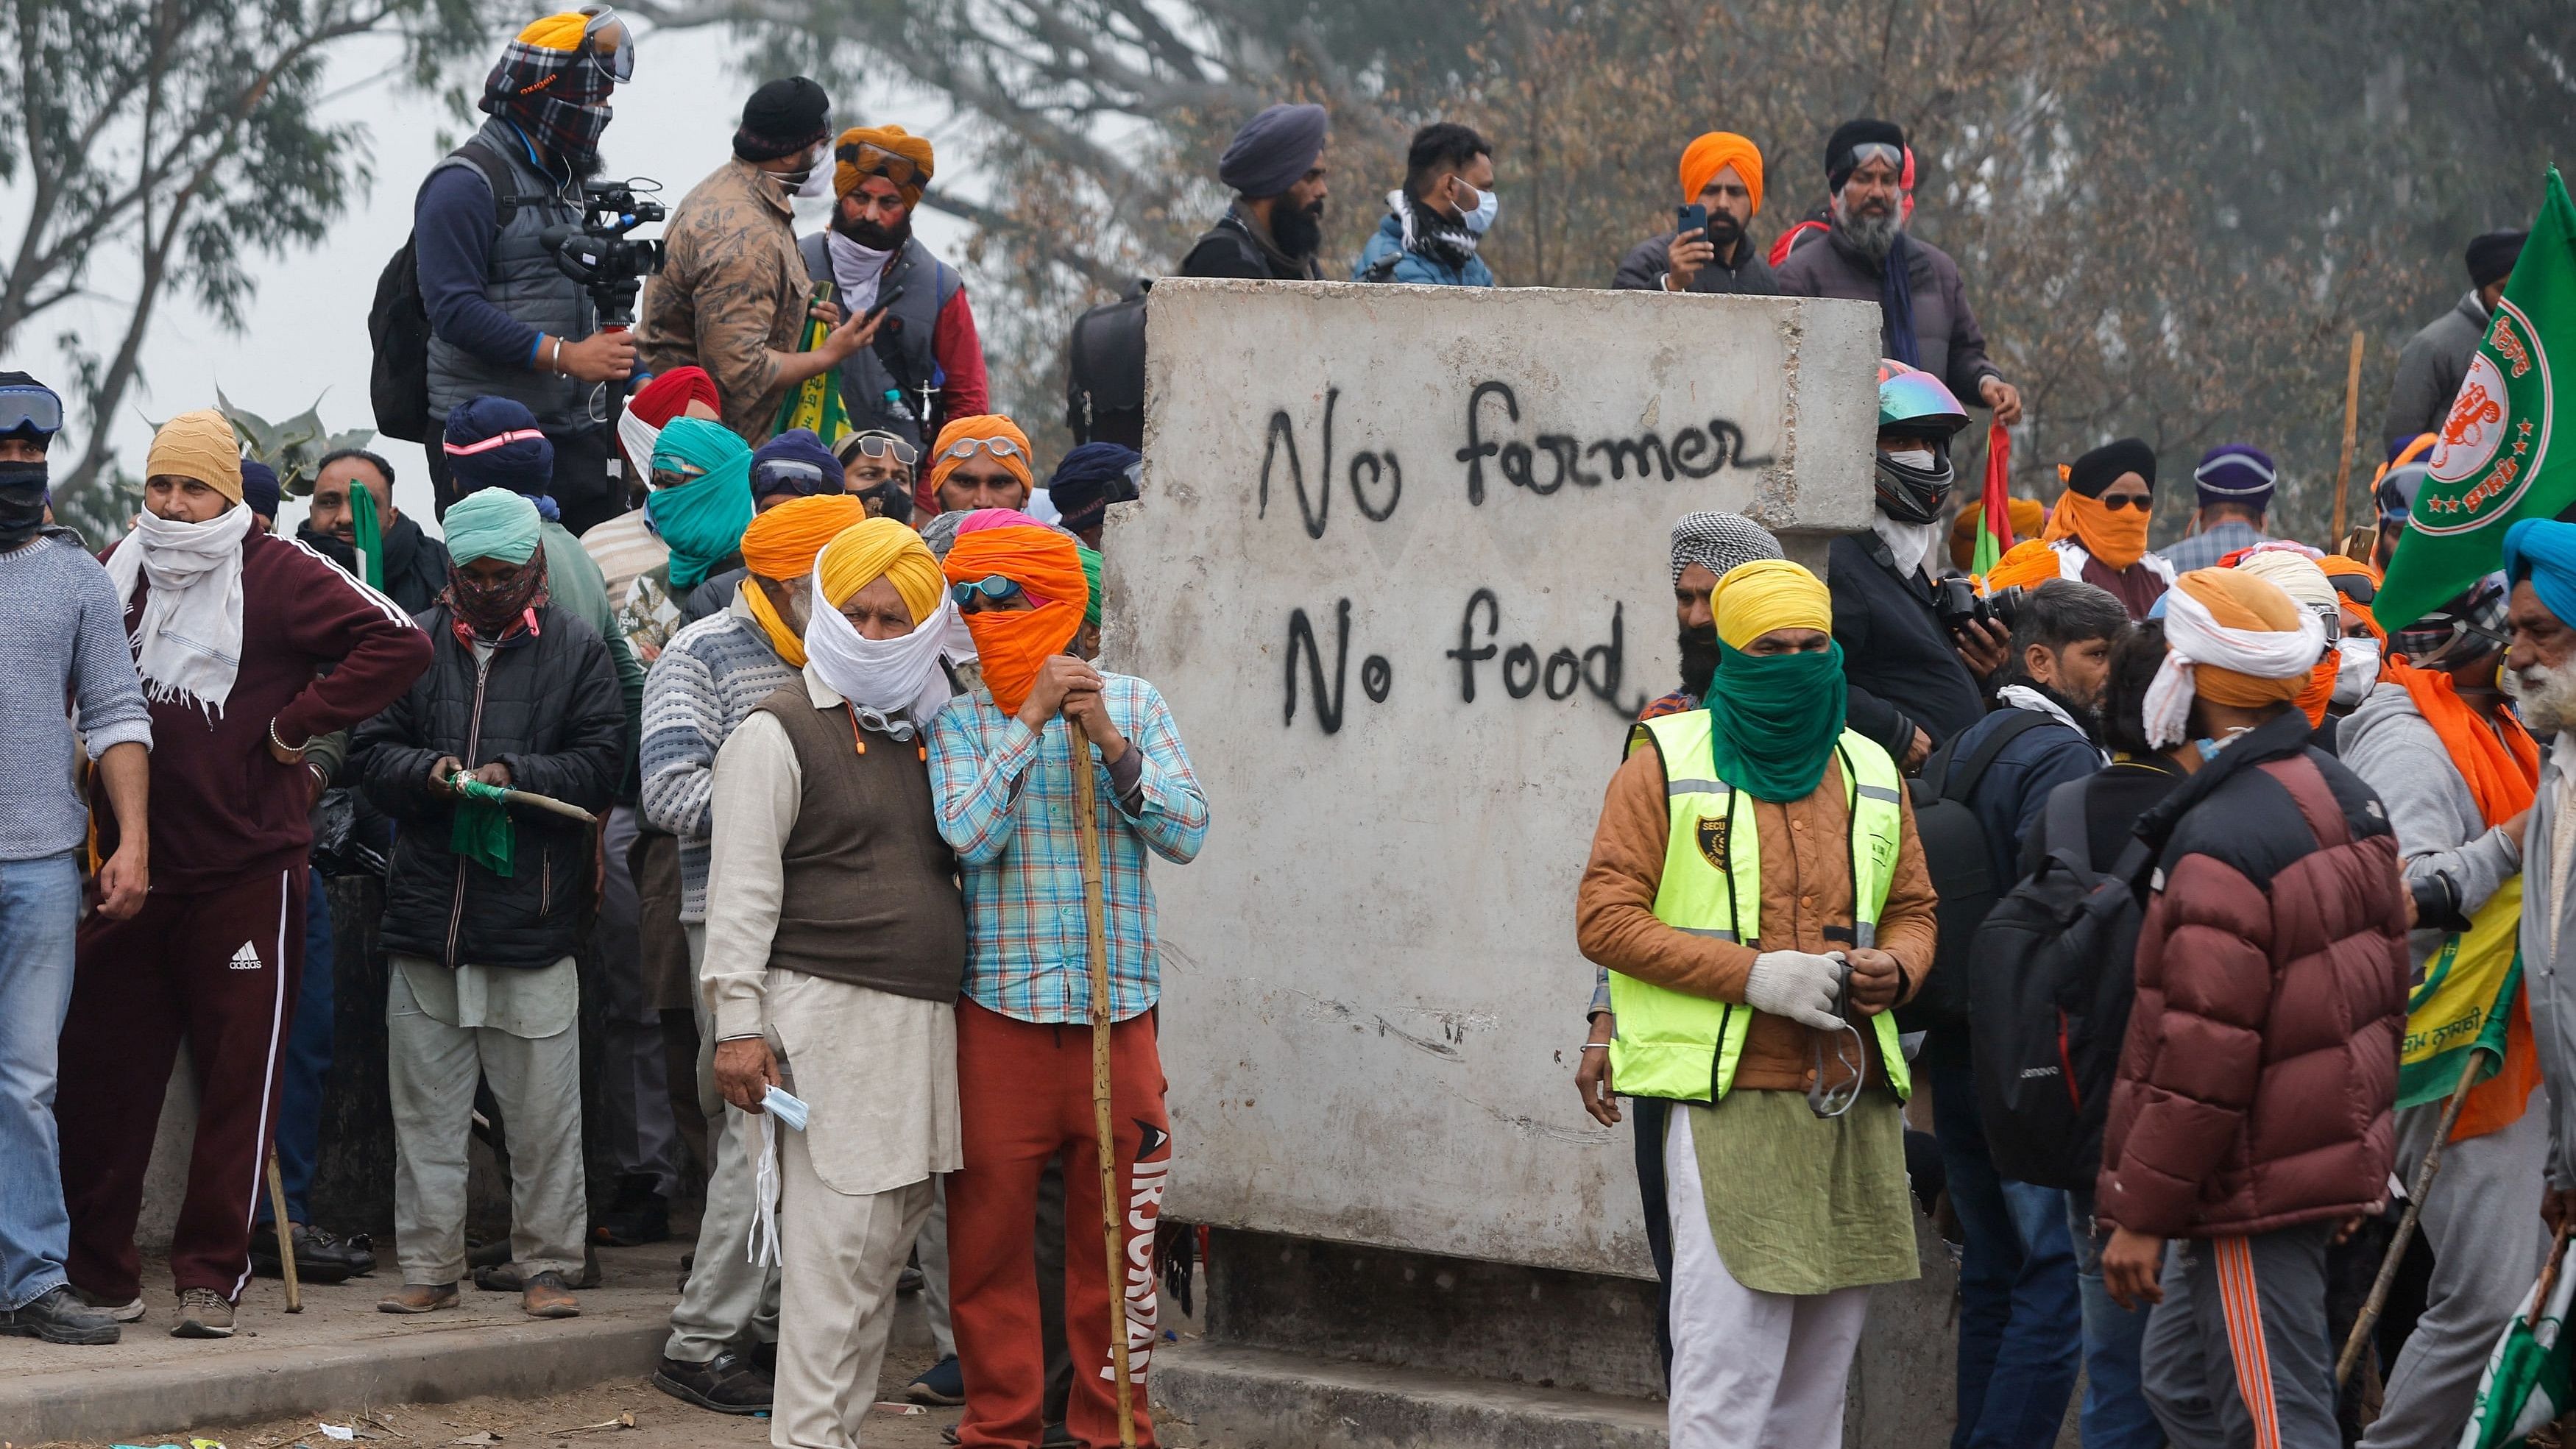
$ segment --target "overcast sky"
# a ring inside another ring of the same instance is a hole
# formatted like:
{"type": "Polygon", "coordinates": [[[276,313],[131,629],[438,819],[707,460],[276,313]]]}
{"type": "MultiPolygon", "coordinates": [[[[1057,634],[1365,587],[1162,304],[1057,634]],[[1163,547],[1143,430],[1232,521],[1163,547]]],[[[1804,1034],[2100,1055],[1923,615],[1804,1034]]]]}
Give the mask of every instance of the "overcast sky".
{"type": "MultiPolygon", "coordinates": [[[[154,419],[213,404],[218,385],[234,404],[272,420],[298,414],[320,397],[322,418],[334,432],[371,427],[367,317],[380,271],[409,231],[412,198],[423,174],[466,129],[433,96],[405,91],[386,76],[395,46],[363,40],[335,50],[323,114],[328,121],[361,121],[370,134],[375,180],[318,248],[275,259],[252,253],[248,267],[259,284],[242,332],[229,332],[176,293],[166,298],[143,351],[143,377],[110,425],[126,471],[139,474],[154,419]]],[[[726,159],[743,100],[756,83],[734,63],[735,49],[714,30],[639,36],[635,78],[613,97],[615,114],[602,144],[609,174],[658,178],[669,206],[726,159]]],[[[68,304],[24,331],[33,345],[6,362],[64,388],[70,373],[51,340],[66,329],[86,329],[94,352],[111,348],[125,315],[109,307],[68,304]]],[[[397,508],[435,531],[421,449],[415,444],[382,438],[372,445],[397,467],[397,508]]],[[[933,114],[883,116],[889,92],[872,86],[858,101],[836,96],[835,125],[896,118],[924,130],[933,114]]],[[[925,211],[919,223],[924,240],[953,257],[960,223],[925,211]]],[[[103,293],[119,293],[121,279],[112,257],[92,270],[91,285],[103,293]]],[[[828,202],[799,202],[799,231],[821,225],[828,202]]],[[[70,438],[55,448],[58,458],[85,439],[87,420],[74,415],[70,438]]],[[[301,504],[288,503],[280,524],[290,530],[301,515],[301,504]]],[[[16,226],[0,221],[0,241],[16,242],[16,226]]]]}

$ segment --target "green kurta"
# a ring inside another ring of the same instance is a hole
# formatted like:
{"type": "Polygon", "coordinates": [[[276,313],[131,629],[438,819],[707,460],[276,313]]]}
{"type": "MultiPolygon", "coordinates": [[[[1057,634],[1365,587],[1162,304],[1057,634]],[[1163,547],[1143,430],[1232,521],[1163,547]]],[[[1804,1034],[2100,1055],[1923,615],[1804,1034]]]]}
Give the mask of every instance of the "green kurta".
{"type": "Polygon", "coordinates": [[[1712,1237],[1728,1273],[1746,1288],[1777,1294],[1815,1295],[1855,1286],[1911,1280],[1920,1276],[1904,1161],[1902,1109],[1890,1093],[1873,1087],[1837,1120],[1818,1119],[1800,1093],[1751,1089],[1732,1092],[1717,1106],[1688,1104],[1689,1120],[1712,1237]]]}

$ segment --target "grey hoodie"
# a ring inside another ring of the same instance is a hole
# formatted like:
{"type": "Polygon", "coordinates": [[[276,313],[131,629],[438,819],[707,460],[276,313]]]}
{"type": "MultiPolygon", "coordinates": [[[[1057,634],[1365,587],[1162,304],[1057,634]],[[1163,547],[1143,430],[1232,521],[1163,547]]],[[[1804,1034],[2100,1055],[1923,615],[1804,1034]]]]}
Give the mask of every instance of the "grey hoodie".
{"type": "MultiPolygon", "coordinates": [[[[2520,927],[2525,989],[2544,1081],[2561,1083],[2576,1081],[2576,908],[2576,893],[2560,890],[2556,834],[2570,806],[2568,768],[2576,737],[2563,732],[2543,763],[2533,815],[2527,829],[2524,859],[2528,876],[2520,927]]],[[[2576,1188],[2576,1091],[2562,1090],[2542,1093],[2549,1106],[2551,1137],[2548,1176],[2551,1187],[2562,1191],[2576,1188]]]]}
{"type": "MultiPolygon", "coordinates": [[[[2476,912],[2524,866],[2524,852],[2502,828],[2487,826],[2470,787],[2438,735],[2402,684],[2384,681],[2374,687],[2340,729],[2339,754],[2343,762],[2379,794],[2395,834],[2409,891],[2439,875],[2450,880],[2464,916],[2476,912]]],[[[2410,932],[2410,952],[2417,985],[2427,960],[2440,947],[2446,933],[2435,926],[2410,932]]]]}

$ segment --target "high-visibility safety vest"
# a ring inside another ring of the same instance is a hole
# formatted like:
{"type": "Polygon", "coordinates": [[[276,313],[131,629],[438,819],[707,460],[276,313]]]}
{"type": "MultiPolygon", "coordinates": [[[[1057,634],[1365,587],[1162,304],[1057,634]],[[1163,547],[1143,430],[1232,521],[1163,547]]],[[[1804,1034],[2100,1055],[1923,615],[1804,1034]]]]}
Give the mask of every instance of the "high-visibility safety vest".
{"type": "MultiPolygon", "coordinates": [[[[1760,940],[1761,863],[1751,801],[1717,777],[1711,745],[1712,721],[1706,709],[1661,716],[1632,730],[1630,752],[1651,744],[1663,760],[1669,810],[1669,842],[1652,913],[1661,921],[1691,935],[1755,946],[1760,940]]],[[[1625,1095],[1715,1103],[1731,1089],[1755,1011],[1752,1007],[1681,993],[1612,971],[1609,984],[1616,1031],[1609,1050],[1615,1090],[1625,1095]]],[[[1836,747],[1849,811],[1857,947],[1874,947],[1877,923],[1892,881],[1901,827],[1902,778],[1882,746],[1847,730],[1836,747]]],[[[1871,1017],[1884,1071],[1900,1099],[1910,1095],[1910,1076],[1892,1010],[1871,1017]]]]}

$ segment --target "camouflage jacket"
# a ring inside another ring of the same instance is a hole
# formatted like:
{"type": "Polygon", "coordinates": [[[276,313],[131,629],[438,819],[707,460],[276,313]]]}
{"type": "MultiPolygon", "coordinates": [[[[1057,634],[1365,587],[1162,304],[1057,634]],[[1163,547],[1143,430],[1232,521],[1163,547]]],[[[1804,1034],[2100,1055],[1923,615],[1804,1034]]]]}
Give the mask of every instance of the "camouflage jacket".
{"type": "Polygon", "coordinates": [[[655,374],[692,363],[706,369],[721,395],[723,424],[755,445],[767,439],[784,395],[770,351],[795,351],[806,308],[807,271],[795,244],[791,203],[773,180],[749,163],[732,158],[693,188],[674,211],[665,232],[666,261],[644,290],[638,327],[639,367],[655,374]]]}

